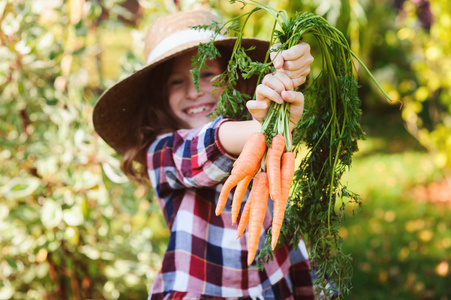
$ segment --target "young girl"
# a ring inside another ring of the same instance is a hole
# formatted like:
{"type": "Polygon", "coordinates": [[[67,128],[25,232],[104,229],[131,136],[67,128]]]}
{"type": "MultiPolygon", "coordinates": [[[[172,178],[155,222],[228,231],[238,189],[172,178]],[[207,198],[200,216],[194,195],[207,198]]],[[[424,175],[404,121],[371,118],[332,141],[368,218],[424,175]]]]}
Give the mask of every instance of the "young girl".
{"type": "MultiPolygon", "coordinates": [[[[277,248],[273,259],[266,263],[262,272],[256,269],[255,260],[252,265],[247,265],[247,236],[237,239],[237,225],[231,225],[230,202],[219,216],[215,216],[215,206],[223,183],[229,175],[234,162],[239,155],[248,136],[261,129],[260,123],[266,115],[271,101],[281,103],[290,102],[290,130],[294,128],[302,116],[303,108],[303,94],[294,90],[304,82],[313,60],[308,44],[302,43],[280,53],[273,62],[277,72],[266,75],[261,84],[255,87],[255,82],[240,80],[238,89],[251,95],[256,88],[256,99],[247,102],[247,107],[252,116],[252,120],[238,121],[222,116],[212,120],[209,116],[216,108],[221,89],[213,86],[212,79],[224,71],[235,39],[223,36],[217,38],[215,43],[223,58],[208,62],[208,69],[201,70],[198,92],[194,86],[191,70],[192,59],[200,42],[209,42],[212,32],[192,30],[191,26],[212,23],[216,18],[207,11],[189,11],[172,14],[161,18],[154,22],[147,34],[145,52],[147,60],[147,66],[117,84],[103,94],[96,105],[93,116],[95,128],[101,137],[121,155],[123,171],[132,179],[144,183],[150,178],[154,193],[159,202],[170,231],[169,245],[163,259],[162,267],[153,284],[149,299],[314,299],[308,257],[303,241],[295,250],[287,243],[277,248]]],[[[242,41],[244,47],[255,46],[248,54],[255,60],[263,61],[269,42],[248,38],[242,41]]],[[[265,233],[271,225],[272,207],[268,207],[259,244],[259,250],[264,246],[265,233]]]]}

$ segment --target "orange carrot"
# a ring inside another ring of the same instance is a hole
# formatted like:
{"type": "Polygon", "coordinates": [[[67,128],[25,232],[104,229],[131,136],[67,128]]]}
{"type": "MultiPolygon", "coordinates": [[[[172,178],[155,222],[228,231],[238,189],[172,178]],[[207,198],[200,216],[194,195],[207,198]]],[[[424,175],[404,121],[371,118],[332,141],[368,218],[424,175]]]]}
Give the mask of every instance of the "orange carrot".
{"type": "Polygon", "coordinates": [[[230,175],[224,184],[221,191],[215,211],[216,215],[220,214],[225,206],[230,192],[240,181],[250,175],[252,176],[256,173],[260,166],[261,160],[266,150],[266,138],[264,134],[256,131],[255,133],[251,134],[247,140],[240,155],[235,163],[230,175]]]}
{"type": "Polygon", "coordinates": [[[268,178],[266,172],[260,171],[255,177],[252,189],[250,194],[254,193],[252,199],[249,223],[248,258],[247,257],[248,266],[252,263],[255,257],[259,241],[261,231],[264,219],[266,214],[266,210],[269,193],[268,178]]]}
{"type": "Polygon", "coordinates": [[[237,218],[241,207],[242,200],[253,177],[253,175],[249,175],[239,182],[235,191],[232,202],[232,224],[235,224],[237,218]]]}
{"type": "Polygon", "coordinates": [[[285,149],[285,139],[282,135],[278,134],[272,139],[271,146],[267,152],[267,171],[269,183],[270,195],[272,199],[279,199],[281,191],[280,180],[280,169],[281,157],[285,149]]]}
{"type": "Polygon", "coordinates": [[[294,174],[295,170],[295,155],[291,152],[286,152],[282,155],[281,176],[281,191],[280,198],[274,200],[274,206],[272,226],[272,235],[271,246],[274,251],[278,240],[284,217],[286,206],[289,196],[290,189],[294,174]]]}
{"type": "Polygon", "coordinates": [[[249,221],[250,212],[252,200],[251,196],[250,194],[246,202],[241,215],[237,230],[237,239],[241,237],[241,236],[244,232],[247,225],[249,221]]]}

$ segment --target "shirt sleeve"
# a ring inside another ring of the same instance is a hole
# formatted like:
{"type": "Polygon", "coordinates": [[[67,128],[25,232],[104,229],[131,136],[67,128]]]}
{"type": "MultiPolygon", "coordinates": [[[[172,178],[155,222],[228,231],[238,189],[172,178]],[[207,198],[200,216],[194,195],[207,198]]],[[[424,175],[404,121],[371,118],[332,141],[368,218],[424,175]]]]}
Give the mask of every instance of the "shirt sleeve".
{"type": "Polygon", "coordinates": [[[229,175],[235,159],[236,158],[226,153],[220,144],[218,138],[218,129],[222,123],[231,120],[219,116],[218,118],[198,129],[179,130],[174,133],[160,135],[150,146],[147,153],[147,164],[150,180],[158,196],[162,196],[163,191],[168,189],[177,190],[175,189],[197,188],[214,186],[223,181],[229,175]]]}

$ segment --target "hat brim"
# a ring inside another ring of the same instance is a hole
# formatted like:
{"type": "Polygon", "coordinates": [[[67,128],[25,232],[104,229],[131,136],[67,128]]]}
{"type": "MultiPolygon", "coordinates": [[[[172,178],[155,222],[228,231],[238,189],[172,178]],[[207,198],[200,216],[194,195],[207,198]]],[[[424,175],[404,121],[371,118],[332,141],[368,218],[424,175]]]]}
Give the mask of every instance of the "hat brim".
{"type": "MultiPolygon", "coordinates": [[[[150,73],[157,67],[163,63],[173,58],[198,48],[198,43],[191,46],[187,45],[182,49],[146,66],[107,89],[99,98],[94,107],[93,114],[93,123],[95,131],[104,139],[106,143],[116,150],[119,154],[123,154],[132,145],[136,145],[136,128],[127,125],[138,115],[141,108],[141,102],[145,100],[149,102],[149,92],[144,88],[148,85],[150,73]]],[[[263,62],[270,45],[268,41],[254,38],[242,38],[242,46],[247,49],[254,45],[255,49],[246,52],[252,60],[263,62]]],[[[237,38],[227,38],[215,42],[215,46],[220,46],[233,47],[237,38]]]]}

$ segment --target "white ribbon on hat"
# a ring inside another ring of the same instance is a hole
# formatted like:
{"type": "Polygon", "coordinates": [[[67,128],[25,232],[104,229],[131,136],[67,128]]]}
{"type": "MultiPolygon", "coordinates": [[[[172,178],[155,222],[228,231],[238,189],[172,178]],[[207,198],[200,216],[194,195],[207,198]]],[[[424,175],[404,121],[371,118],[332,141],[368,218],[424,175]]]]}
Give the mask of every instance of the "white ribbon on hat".
{"type": "MultiPolygon", "coordinates": [[[[209,40],[214,36],[215,32],[210,30],[204,30],[186,29],[188,30],[179,31],[167,37],[160,42],[152,51],[149,55],[147,59],[147,66],[154,60],[162,55],[168,51],[186,43],[198,41],[198,42],[202,41],[209,40]]],[[[226,38],[225,36],[221,35],[217,35],[214,40],[222,40],[226,38]]]]}

